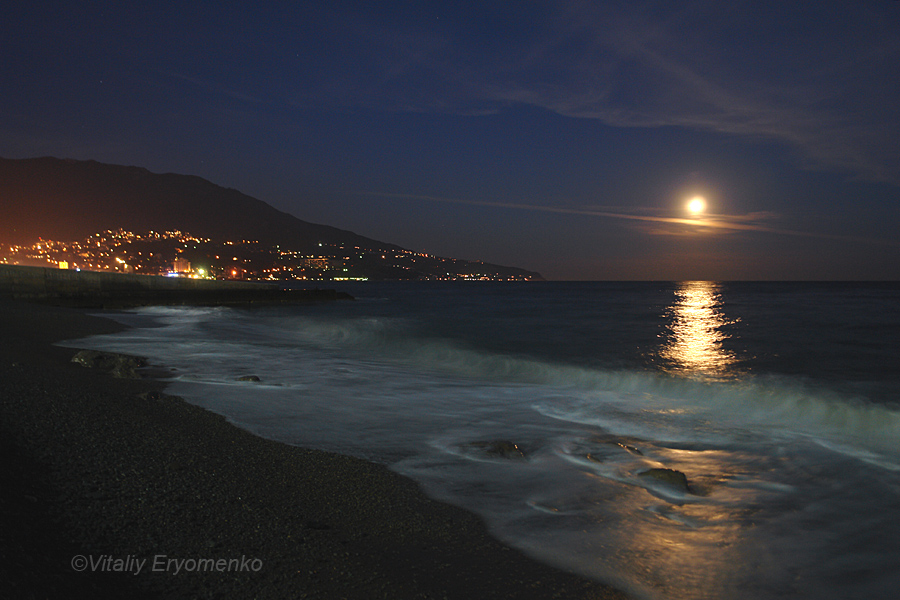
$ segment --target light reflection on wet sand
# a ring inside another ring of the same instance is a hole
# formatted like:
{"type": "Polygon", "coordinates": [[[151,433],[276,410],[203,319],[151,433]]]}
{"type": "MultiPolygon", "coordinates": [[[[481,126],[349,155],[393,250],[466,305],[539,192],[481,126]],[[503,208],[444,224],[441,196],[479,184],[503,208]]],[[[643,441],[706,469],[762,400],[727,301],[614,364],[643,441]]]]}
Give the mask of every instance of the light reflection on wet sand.
{"type": "MultiPolygon", "coordinates": [[[[625,575],[628,581],[642,581],[644,588],[635,592],[654,598],[718,598],[740,588],[753,578],[753,564],[765,558],[757,544],[747,542],[746,536],[753,528],[757,510],[785,491],[769,489],[766,473],[775,468],[776,460],[736,449],[712,448],[681,448],[647,440],[629,440],[642,450],[640,455],[629,453],[606,439],[587,439],[567,448],[566,460],[584,471],[585,496],[579,501],[548,496],[539,508],[596,521],[598,540],[582,540],[585,555],[590,554],[589,544],[597,543],[595,558],[607,573],[625,575]],[[671,468],[688,474],[689,493],[639,475],[650,468],[671,468]],[[608,496],[610,482],[616,491],[614,500],[594,503],[585,500],[593,487],[598,499],[608,496]],[[611,555],[602,551],[604,547],[618,548],[619,552],[611,555]]],[[[769,568],[769,578],[777,570],[769,568]]]]}

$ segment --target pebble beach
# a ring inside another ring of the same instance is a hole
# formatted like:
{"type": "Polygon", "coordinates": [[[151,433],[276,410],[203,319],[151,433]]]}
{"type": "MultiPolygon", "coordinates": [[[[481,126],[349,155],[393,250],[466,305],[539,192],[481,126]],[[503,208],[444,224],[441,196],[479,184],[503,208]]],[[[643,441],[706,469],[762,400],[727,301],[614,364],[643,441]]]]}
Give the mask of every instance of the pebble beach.
{"type": "Polygon", "coordinates": [[[53,346],[53,342],[115,331],[123,325],[78,309],[1,300],[0,432],[5,484],[0,487],[3,527],[0,535],[0,596],[11,598],[113,597],[152,598],[518,598],[625,598],[620,593],[597,582],[544,565],[493,539],[476,515],[425,497],[413,482],[379,465],[355,458],[301,448],[259,438],[228,423],[223,417],[165,394],[160,380],[122,378],[72,362],[75,349],[53,346]]]}

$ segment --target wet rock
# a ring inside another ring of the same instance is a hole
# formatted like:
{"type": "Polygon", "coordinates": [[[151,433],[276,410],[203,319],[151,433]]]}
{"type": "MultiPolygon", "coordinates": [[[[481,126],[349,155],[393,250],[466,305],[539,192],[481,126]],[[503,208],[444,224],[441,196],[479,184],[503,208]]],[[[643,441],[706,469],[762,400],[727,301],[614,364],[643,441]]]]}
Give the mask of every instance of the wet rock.
{"type": "Polygon", "coordinates": [[[247,375],[237,378],[237,381],[248,382],[260,382],[261,380],[258,376],[254,375],[247,375]]]}
{"type": "Polygon", "coordinates": [[[623,449],[634,455],[643,456],[643,453],[637,448],[633,446],[619,442],[615,443],[623,449]]]}
{"type": "Polygon", "coordinates": [[[105,371],[118,378],[141,378],[136,370],[146,365],[146,358],[124,354],[87,350],[81,350],[73,356],[72,361],[88,368],[93,368],[105,371]]]}
{"type": "Polygon", "coordinates": [[[625,450],[633,455],[643,456],[643,452],[634,445],[626,443],[625,439],[614,436],[594,436],[590,440],[595,443],[613,445],[625,450]]]}
{"type": "Polygon", "coordinates": [[[685,493],[691,493],[686,475],[683,472],[672,469],[664,468],[654,468],[638,473],[639,477],[651,478],[685,493]]]}
{"type": "Polygon", "coordinates": [[[472,448],[476,448],[489,455],[497,457],[512,459],[525,459],[525,452],[515,443],[507,440],[495,440],[493,441],[479,441],[471,442],[467,445],[472,448]]]}

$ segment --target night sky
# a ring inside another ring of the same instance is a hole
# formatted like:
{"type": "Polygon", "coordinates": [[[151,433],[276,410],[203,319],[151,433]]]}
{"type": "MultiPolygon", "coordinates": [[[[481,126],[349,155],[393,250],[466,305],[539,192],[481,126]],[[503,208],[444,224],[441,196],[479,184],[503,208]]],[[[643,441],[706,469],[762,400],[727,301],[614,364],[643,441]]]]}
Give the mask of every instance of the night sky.
{"type": "Polygon", "coordinates": [[[183,2],[6,2],[0,10],[0,155],[8,159],[47,156],[94,160],[199,176],[254,196],[307,221],[323,223],[419,251],[535,269],[549,279],[641,280],[646,279],[900,279],[900,1],[842,2],[577,2],[183,2]],[[706,211],[691,216],[685,205],[698,194],[706,199],[706,211]]]}

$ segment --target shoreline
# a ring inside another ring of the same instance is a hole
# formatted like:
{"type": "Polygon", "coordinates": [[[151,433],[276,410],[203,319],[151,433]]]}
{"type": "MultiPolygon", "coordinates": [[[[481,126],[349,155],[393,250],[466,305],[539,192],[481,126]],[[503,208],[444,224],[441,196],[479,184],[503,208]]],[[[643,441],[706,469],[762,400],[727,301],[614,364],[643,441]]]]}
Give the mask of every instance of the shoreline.
{"type": "Polygon", "coordinates": [[[542,564],[492,538],[479,517],[462,509],[427,498],[415,483],[379,465],[359,459],[262,439],[227,422],[224,417],[163,393],[164,383],[147,379],[121,379],[69,362],[77,350],[51,345],[55,342],[123,329],[110,319],[88,316],[82,310],[0,300],[3,342],[0,346],[0,435],[9,483],[0,491],[4,520],[0,596],[28,598],[129,595],[135,598],[467,598],[627,598],[604,584],[542,564]],[[230,570],[189,570],[192,561],[234,561],[230,570]],[[94,559],[96,566],[78,574],[69,563],[76,554],[94,559]],[[159,571],[149,570],[157,556],[181,562],[159,571]],[[110,572],[116,561],[129,573],[110,572]],[[132,574],[140,560],[146,561],[140,574],[132,574]]]}
{"type": "Polygon", "coordinates": [[[331,289],[284,289],[274,283],[227,280],[212,280],[107,272],[66,270],[50,268],[0,264],[0,298],[79,308],[106,309],[121,309],[141,306],[160,305],[246,306],[312,303],[354,299],[348,294],[331,289]]]}

